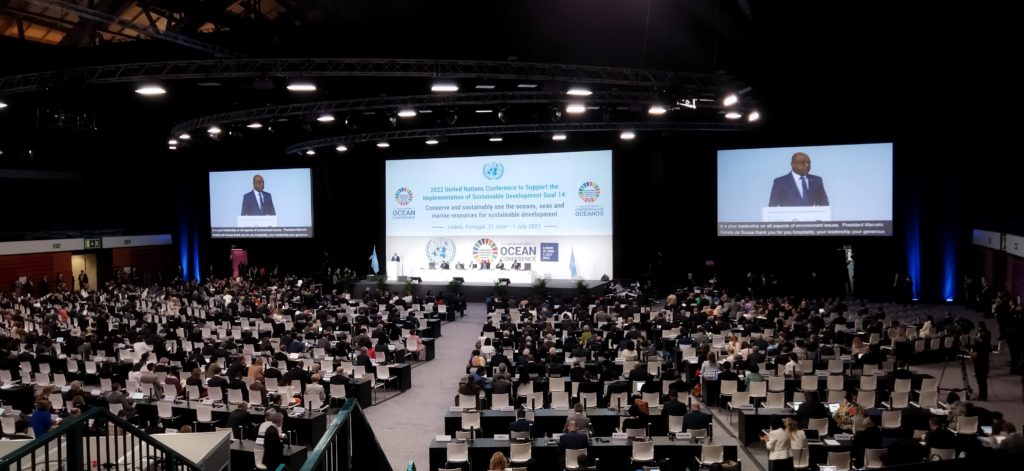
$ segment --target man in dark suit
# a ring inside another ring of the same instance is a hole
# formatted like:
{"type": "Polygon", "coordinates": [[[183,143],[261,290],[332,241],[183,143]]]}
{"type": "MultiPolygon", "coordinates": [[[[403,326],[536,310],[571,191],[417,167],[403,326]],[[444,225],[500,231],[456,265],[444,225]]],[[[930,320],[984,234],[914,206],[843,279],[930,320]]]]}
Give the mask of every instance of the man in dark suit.
{"type": "Polygon", "coordinates": [[[811,166],[810,157],[802,152],[796,152],[791,159],[791,172],[775,179],[773,185],[768,206],[830,206],[829,200],[821,177],[809,174],[811,166]]]}
{"type": "Polygon", "coordinates": [[[564,460],[565,454],[565,450],[572,449],[570,450],[588,449],[589,445],[589,442],[585,434],[578,431],[575,420],[569,420],[566,425],[567,433],[563,434],[559,439],[559,456],[564,460]]]}
{"type": "Polygon", "coordinates": [[[804,402],[797,408],[796,415],[796,419],[799,425],[804,428],[808,426],[809,419],[820,419],[829,417],[829,412],[826,406],[817,400],[817,392],[811,391],[807,391],[804,395],[804,402]]]}
{"type": "Polygon", "coordinates": [[[707,429],[711,421],[711,416],[700,411],[700,405],[698,402],[694,401],[691,406],[691,412],[685,415],[683,421],[683,428],[684,432],[690,430],[696,430],[707,429]]]}
{"type": "Polygon", "coordinates": [[[391,259],[391,261],[398,262],[401,260],[396,251],[391,259]]]}
{"type": "Polygon", "coordinates": [[[669,401],[663,404],[662,408],[661,415],[666,416],[685,416],[687,413],[687,409],[686,405],[678,400],[678,392],[675,388],[669,387],[669,401]]]}
{"type": "Polygon", "coordinates": [[[532,427],[533,423],[525,418],[525,410],[519,409],[516,414],[517,420],[513,422],[509,425],[509,432],[531,432],[532,427]]]}
{"type": "Polygon", "coordinates": [[[450,269],[450,265],[449,262],[445,261],[442,261],[439,268],[445,270],[450,269]]]}
{"type": "Polygon", "coordinates": [[[955,448],[955,437],[952,432],[942,425],[942,421],[936,417],[932,417],[929,421],[929,426],[930,430],[925,434],[925,446],[929,448],[948,449],[955,448]]]}
{"type": "Polygon", "coordinates": [[[869,417],[862,421],[864,429],[857,431],[854,435],[852,445],[852,450],[853,462],[858,468],[863,466],[864,450],[882,448],[882,432],[869,417]]]}
{"type": "Polygon", "coordinates": [[[276,215],[276,211],[270,193],[264,191],[264,180],[262,176],[258,174],[253,177],[253,192],[244,193],[241,212],[241,216],[257,216],[276,215]]]}

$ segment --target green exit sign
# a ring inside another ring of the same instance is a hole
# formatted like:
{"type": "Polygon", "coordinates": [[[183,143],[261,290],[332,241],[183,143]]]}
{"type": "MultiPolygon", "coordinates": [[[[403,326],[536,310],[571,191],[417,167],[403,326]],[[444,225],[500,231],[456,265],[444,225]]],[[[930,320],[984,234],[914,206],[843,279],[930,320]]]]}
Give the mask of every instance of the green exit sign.
{"type": "Polygon", "coordinates": [[[86,248],[89,249],[95,249],[102,248],[102,240],[100,239],[86,239],[86,248]]]}

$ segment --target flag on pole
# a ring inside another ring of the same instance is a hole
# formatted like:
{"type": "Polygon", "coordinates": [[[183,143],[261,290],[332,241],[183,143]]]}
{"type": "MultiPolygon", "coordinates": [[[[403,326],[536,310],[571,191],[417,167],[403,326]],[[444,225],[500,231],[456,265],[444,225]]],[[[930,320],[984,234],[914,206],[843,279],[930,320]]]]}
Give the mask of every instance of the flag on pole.
{"type": "Polygon", "coordinates": [[[571,249],[571,253],[569,263],[570,276],[572,280],[577,278],[577,268],[575,259],[574,254],[574,250],[571,249]]]}
{"type": "Polygon", "coordinates": [[[379,264],[377,256],[376,249],[375,245],[374,245],[372,254],[369,258],[370,262],[370,266],[374,274],[379,273],[379,264]]]}

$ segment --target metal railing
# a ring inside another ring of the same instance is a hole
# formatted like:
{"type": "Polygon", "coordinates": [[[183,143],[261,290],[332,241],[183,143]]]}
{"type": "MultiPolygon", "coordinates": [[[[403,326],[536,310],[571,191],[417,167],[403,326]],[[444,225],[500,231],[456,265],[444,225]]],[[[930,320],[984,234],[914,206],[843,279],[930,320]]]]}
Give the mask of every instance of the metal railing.
{"type": "Polygon", "coordinates": [[[310,454],[300,471],[344,471],[368,469],[392,469],[371,427],[356,400],[350,399],[339,409],[338,414],[328,427],[325,433],[310,454]]]}
{"type": "Polygon", "coordinates": [[[81,471],[92,470],[146,470],[201,471],[199,466],[167,446],[161,443],[125,420],[110,413],[107,409],[94,407],[80,415],[68,419],[57,428],[34,440],[0,459],[0,471],[55,470],[81,471]]]}

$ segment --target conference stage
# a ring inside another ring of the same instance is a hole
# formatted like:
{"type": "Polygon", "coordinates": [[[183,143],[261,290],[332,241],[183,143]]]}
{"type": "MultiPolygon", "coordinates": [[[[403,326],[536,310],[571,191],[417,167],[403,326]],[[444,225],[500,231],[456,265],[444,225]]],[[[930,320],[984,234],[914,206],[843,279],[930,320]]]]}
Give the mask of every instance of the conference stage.
{"type": "MultiPolygon", "coordinates": [[[[472,282],[468,281],[462,284],[461,291],[464,295],[467,302],[482,302],[489,296],[494,295],[496,285],[492,282],[472,282]]],[[[546,287],[553,298],[570,299],[576,295],[577,281],[573,280],[546,280],[546,287]]],[[[536,287],[531,283],[512,283],[506,289],[506,294],[512,297],[521,298],[525,296],[530,296],[536,293],[536,287]]],[[[433,293],[445,292],[451,279],[444,281],[424,282],[417,285],[417,294],[423,296],[429,291],[433,293]]],[[[611,281],[589,280],[581,280],[592,294],[599,295],[611,281]]],[[[377,289],[377,282],[370,280],[363,280],[356,283],[353,296],[357,296],[368,287],[372,290],[377,289]]],[[[388,289],[395,294],[401,294],[405,288],[405,282],[386,282],[388,289]]],[[[496,273],[501,271],[489,270],[496,273]]]]}

